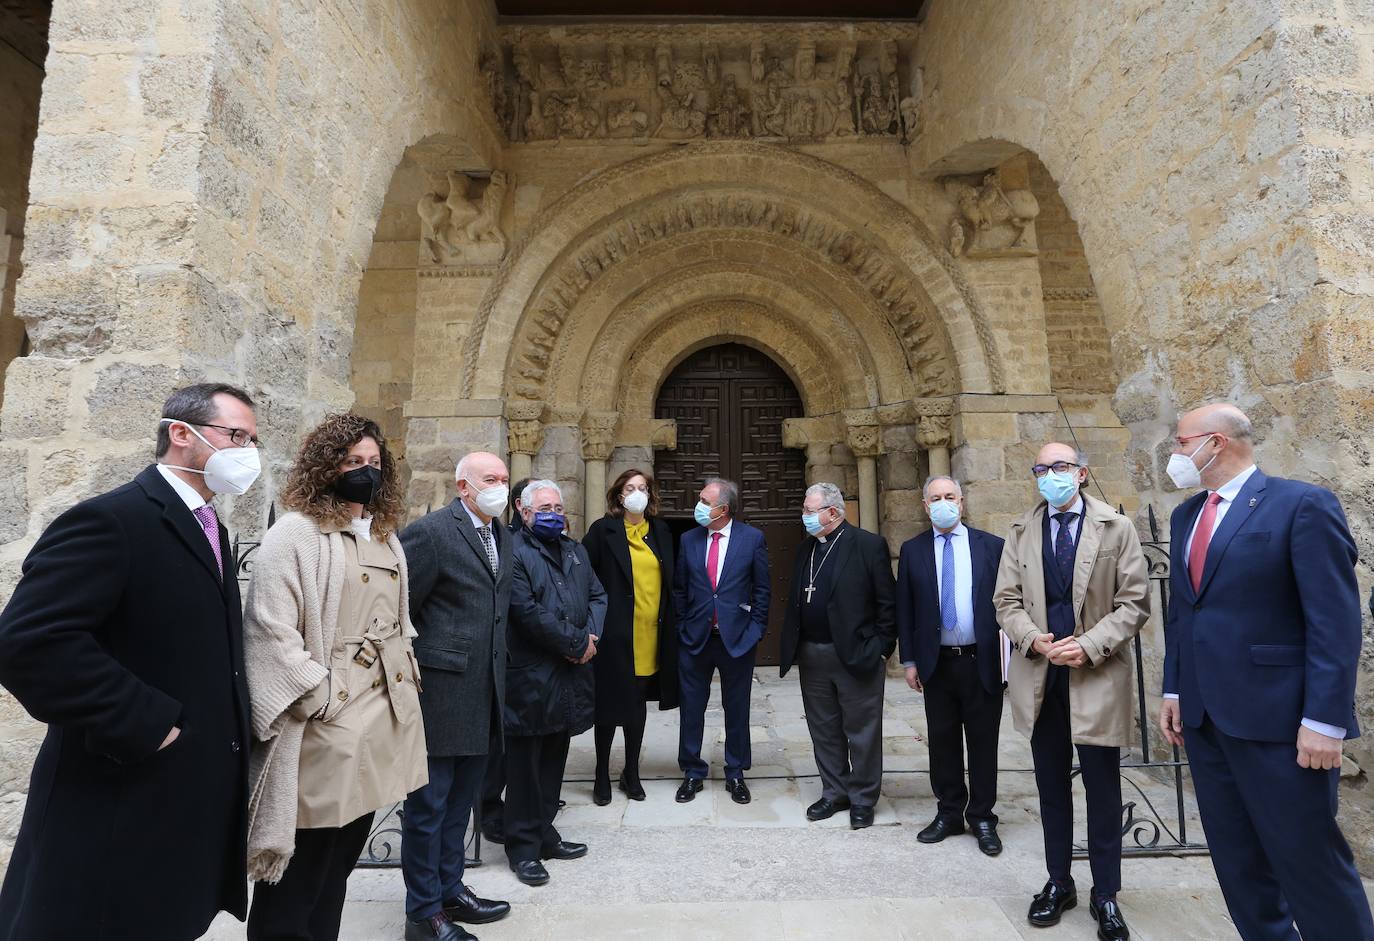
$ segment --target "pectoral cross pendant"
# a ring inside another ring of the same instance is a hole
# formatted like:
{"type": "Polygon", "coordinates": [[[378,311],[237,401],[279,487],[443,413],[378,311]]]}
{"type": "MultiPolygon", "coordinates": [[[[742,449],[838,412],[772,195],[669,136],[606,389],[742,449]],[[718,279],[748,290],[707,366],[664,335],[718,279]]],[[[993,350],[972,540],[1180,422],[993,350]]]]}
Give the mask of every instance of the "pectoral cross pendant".
{"type": "Polygon", "coordinates": [[[808,585],[805,590],[806,596],[806,603],[811,603],[812,599],[812,595],[816,589],[814,585],[808,585]]]}

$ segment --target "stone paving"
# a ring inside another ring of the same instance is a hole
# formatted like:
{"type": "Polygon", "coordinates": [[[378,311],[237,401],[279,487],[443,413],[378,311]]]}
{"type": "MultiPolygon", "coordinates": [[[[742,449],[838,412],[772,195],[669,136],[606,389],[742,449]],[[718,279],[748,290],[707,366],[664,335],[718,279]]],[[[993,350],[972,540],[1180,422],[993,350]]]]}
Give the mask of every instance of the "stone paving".
{"type": "MultiPolygon", "coordinates": [[[[479,895],[509,899],[514,908],[507,920],[472,929],[484,941],[534,941],[538,939],[920,939],[1091,939],[1096,933],[1085,902],[1091,878],[1086,861],[1074,865],[1084,902],[1053,929],[1034,929],[1025,922],[1026,905],[1045,879],[1028,743],[1011,729],[1009,713],[1003,717],[999,812],[1005,852],[993,860],[980,855],[971,836],[956,837],[936,846],[919,845],[914,835],[935,813],[929,788],[921,697],[899,680],[888,680],[884,715],[885,763],[884,791],[872,829],[851,831],[845,814],[815,825],[804,820],[804,809],[820,792],[795,674],[781,681],[772,669],[761,669],[754,685],[752,804],[734,805],[719,783],[723,734],[717,692],[707,719],[714,779],[691,804],[675,804],[677,713],[652,713],[645,743],[646,802],[629,802],[618,792],[607,808],[591,804],[590,783],[594,759],[590,733],[573,741],[558,827],[566,838],[590,843],[590,854],[580,861],[547,863],[552,879],[546,887],[526,888],[509,872],[501,847],[483,843],[484,866],[470,871],[469,883],[479,895]]],[[[1235,939],[1207,857],[1126,859],[1120,899],[1136,940],[1235,939]]],[[[354,872],[341,937],[354,941],[402,938],[404,889],[398,870],[374,869],[354,872]]],[[[1173,791],[1139,773],[1131,773],[1172,826],[1173,791]]],[[[243,939],[242,926],[222,915],[205,941],[243,939]]],[[[1195,816],[1188,817],[1190,838],[1202,835],[1195,816]]]]}

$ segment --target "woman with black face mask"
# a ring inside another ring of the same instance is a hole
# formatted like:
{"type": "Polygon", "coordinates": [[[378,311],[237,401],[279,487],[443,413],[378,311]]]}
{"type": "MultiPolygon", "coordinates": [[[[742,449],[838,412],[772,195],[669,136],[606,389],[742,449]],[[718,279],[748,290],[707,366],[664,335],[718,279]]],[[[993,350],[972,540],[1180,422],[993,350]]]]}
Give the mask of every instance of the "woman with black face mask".
{"type": "Polygon", "coordinates": [[[396,533],[403,512],[395,466],[379,426],[360,415],[332,415],[305,438],[281,499],[289,511],[269,530],[255,556],[244,616],[244,647],[255,740],[251,773],[249,876],[256,881],[248,927],[249,941],[337,939],[347,879],[368,838],[375,811],[393,804],[427,782],[426,746],[418,698],[420,675],[410,644],[416,633],[409,620],[407,567],[396,533]]]}

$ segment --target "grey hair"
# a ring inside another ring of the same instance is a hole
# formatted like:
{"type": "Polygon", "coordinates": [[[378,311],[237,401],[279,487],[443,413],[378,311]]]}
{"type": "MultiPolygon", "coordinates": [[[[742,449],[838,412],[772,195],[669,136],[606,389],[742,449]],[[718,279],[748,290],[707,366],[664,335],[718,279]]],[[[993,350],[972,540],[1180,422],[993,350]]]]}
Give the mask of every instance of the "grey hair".
{"type": "Polygon", "coordinates": [[[731,519],[738,519],[740,508],[740,497],[738,485],[731,481],[717,477],[710,477],[705,482],[704,487],[718,485],[718,505],[722,504],[727,505],[731,519]]]}
{"type": "Polygon", "coordinates": [[[460,481],[465,480],[467,471],[470,454],[466,454],[457,461],[455,469],[455,480],[460,481]]]}
{"type": "Polygon", "coordinates": [[[926,479],[922,489],[923,499],[929,499],[929,489],[932,484],[942,481],[948,481],[953,485],[959,497],[963,496],[961,484],[954,477],[947,475],[932,475],[926,479]]]}
{"type": "Polygon", "coordinates": [[[845,502],[842,490],[833,483],[825,482],[819,482],[808,487],[805,492],[804,499],[818,494],[822,499],[821,508],[830,507],[835,508],[843,516],[845,512],[845,502]]]}
{"type": "Polygon", "coordinates": [[[563,503],[563,496],[560,486],[554,481],[549,479],[531,480],[520,493],[520,501],[523,508],[532,508],[533,500],[535,493],[540,490],[551,489],[557,493],[559,503],[563,503]]]}

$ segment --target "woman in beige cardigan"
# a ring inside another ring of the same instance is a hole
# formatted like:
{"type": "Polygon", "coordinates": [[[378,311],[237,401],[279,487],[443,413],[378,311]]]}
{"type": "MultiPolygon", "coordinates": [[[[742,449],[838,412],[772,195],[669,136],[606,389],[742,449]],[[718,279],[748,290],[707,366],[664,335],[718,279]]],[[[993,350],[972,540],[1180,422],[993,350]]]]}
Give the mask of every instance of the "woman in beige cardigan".
{"type": "Polygon", "coordinates": [[[419,672],[411,648],[406,564],[396,531],[402,510],[394,463],[377,424],[355,414],[331,415],[304,440],[281,499],[288,511],[268,532],[255,557],[244,617],[244,642],[254,736],[248,855],[249,875],[256,882],[248,926],[249,941],[287,939],[336,940],[347,879],[364,846],[376,810],[400,800],[427,781],[426,748],[418,698],[419,672]]]}

